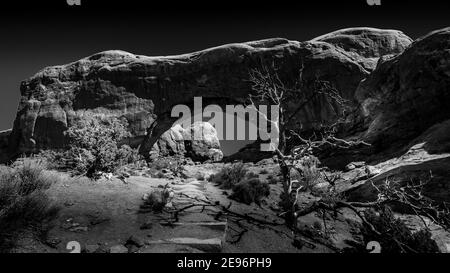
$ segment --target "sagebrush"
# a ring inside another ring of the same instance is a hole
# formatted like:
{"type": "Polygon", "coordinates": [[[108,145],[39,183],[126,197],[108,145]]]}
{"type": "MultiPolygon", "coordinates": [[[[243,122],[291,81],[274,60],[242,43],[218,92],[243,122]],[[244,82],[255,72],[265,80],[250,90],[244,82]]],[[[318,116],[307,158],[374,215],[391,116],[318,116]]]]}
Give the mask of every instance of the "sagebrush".
{"type": "Polygon", "coordinates": [[[374,234],[367,226],[363,226],[362,233],[365,243],[372,241],[376,241],[380,243],[382,253],[439,253],[440,251],[435,241],[431,237],[431,232],[425,228],[414,233],[408,228],[402,220],[395,217],[393,211],[388,206],[384,206],[379,210],[371,209],[364,212],[365,217],[370,224],[380,233],[380,235],[374,234]]]}
{"type": "Polygon", "coordinates": [[[248,205],[252,203],[260,205],[262,197],[267,197],[270,193],[270,188],[268,184],[260,181],[260,179],[256,178],[251,178],[242,181],[233,186],[233,192],[230,196],[230,198],[242,203],[244,203],[248,205]]]}
{"type": "Polygon", "coordinates": [[[270,193],[270,188],[268,184],[260,181],[258,174],[249,171],[245,164],[240,162],[230,165],[224,167],[216,174],[210,176],[209,181],[214,182],[224,189],[231,189],[232,191],[230,198],[243,203],[248,204],[255,203],[259,205],[263,197],[267,197],[270,193]]]}
{"type": "Polygon", "coordinates": [[[21,234],[26,231],[30,232],[38,237],[43,236],[47,230],[52,220],[56,218],[59,209],[49,197],[46,192],[58,178],[50,174],[44,172],[44,167],[39,163],[35,161],[27,161],[15,168],[2,168],[0,175],[0,252],[7,252],[13,248],[21,234]]]}
{"type": "Polygon", "coordinates": [[[234,185],[235,185],[241,181],[245,178],[248,172],[248,170],[244,164],[242,163],[236,163],[228,166],[224,166],[219,172],[215,174],[210,176],[209,180],[212,182],[216,183],[222,187],[224,189],[232,189],[234,185]]]}

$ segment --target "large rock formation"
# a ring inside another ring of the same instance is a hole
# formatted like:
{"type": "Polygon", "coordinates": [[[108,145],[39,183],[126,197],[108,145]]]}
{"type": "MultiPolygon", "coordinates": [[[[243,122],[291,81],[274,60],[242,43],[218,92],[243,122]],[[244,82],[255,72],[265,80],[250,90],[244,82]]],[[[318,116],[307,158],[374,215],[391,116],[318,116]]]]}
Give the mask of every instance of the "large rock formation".
{"type": "Polygon", "coordinates": [[[336,31],[313,39],[313,41],[323,41],[334,45],[351,55],[366,69],[370,71],[374,70],[380,56],[395,54],[400,54],[411,44],[412,40],[401,32],[396,30],[383,30],[371,28],[350,28],[336,31]]]}
{"type": "Polygon", "coordinates": [[[388,181],[397,186],[403,186],[410,182],[426,183],[422,193],[426,196],[440,202],[448,202],[450,198],[450,88],[450,28],[446,28],[431,33],[417,40],[403,54],[389,58],[382,58],[374,72],[366,79],[362,81],[356,93],[356,97],[360,103],[360,109],[364,131],[359,135],[374,146],[371,163],[373,168],[377,171],[377,175],[368,179],[359,179],[350,183],[343,183],[348,185],[346,192],[351,200],[359,201],[376,200],[378,193],[373,185],[380,185],[388,181]]]}
{"type": "Polygon", "coordinates": [[[386,56],[381,58],[375,71],[362,81],[356,92],[355,96],[359,103],[365,130],[362,137],[375,145],[377,151],[407,143],[433,125],[450,118],[450,59],[450,27],[430,33],[430,34],[417,40],[403,53],[394,57],[386,56]]]}
{"type": "MultiPolygon", "coordinates": [[[[250,69],[260,67],[262,63],[274,63],[281,78],[290,79],[297,77],[300,67],[304,66],[303,78],[307,84],[304,92],[315,92],[307,85],[318,79],[329,81],[345,98],[353,100],[354,93],[361,80],[368,76],[373,67],[373,63],[381,56],[401,53],[408,45],[411,40],[399,31],[356,28],[333,33],[307,42],[300,42],[277,38],[245,43],[225,45],[189,54],[165,57],[147,57],[120,51],[108,51],[99,53],[66,65],[45,68],[21,84],[21,99],[9,144],[9,152],[11,156],[26,152],[31,152],[44,148],[64,147],[66,143],[63,133],[71,124],[71,118],[75,111],[96,111],[124,117],[128,120],[130,130],[144,154],[150,151],[157,139],[172,126],[174,119],[169,116],[173,106],[179,104],[192,104],[193,96],[202,96],[205,104],[215,103],[220,105],[242,103],[251,91],[251,87],[248,81],[250,69]]],[[[322,99],[316,99],[295,117],[307,128],[319,121],[330,121],[334,117],[328,103],[322,99]]],[[[297,105],[293,100],[291,107],[297,105]]]]}
{"type": "Polygon", "coordinates": [[[4,151],[7,151],[8,147],[9,138],[12,130],[10,129],[8,130],[0,131],[0,162],[4,162],[8,160],[8,157],[6,152],[4,151]]]}

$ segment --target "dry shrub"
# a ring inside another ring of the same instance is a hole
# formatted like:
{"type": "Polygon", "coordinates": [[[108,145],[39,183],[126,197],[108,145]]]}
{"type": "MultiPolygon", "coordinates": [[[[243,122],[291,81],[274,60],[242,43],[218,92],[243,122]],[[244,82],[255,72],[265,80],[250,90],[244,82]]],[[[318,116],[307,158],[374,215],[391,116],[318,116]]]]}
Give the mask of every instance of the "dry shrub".
{"type": "Polygon", "coordinates": [[[384,205],[379,212],[373,209],[367,210],[364,213],[367,220],[381,235],[374,234],[368,227],[363,226],[362,230],[362,234],[365,242],[376,241],[380,243],[382,253],[436,253],[440,252],[438,247],[435,241],[431,239],[431,234],[429,230],[424,229],[413,233],[405,224],[401,219],[397,219],[390,208],[384,205]]]}
{"type": "Polygon", "coordinates": [[[223,168],[217,173],[210,176],[209,181],[216,183],[224,189],[231,189],[237,184],[245,178],[248,172],[248,171],[244,164],[242,163],[237,163],[230,165],[223,168]]]}
{"type": "Polygon", "coordinates": [[[233,186],[233,192],[230,196],[230,198],[243,203],[250,205],[251,203],[255,203],[259,205],[262,198],[267,197],[270,193],[270,188],[268,184],[262,182],[257,178],[251,178],[246,180],[245,180],[238,183],[233,186]]]}
{"type": "Polygon", "coordinates": [[[169,190],[167,186],[166,186],[162,188],[158,188],[152,191],[144,196],[144,203],[141,207],[141,208],[146,209],[150,209],[154,211],[155,212],[161,212],[170,200],[172,196],[172,194],[170,190],[169,190]]]}
{"type": "Polygon", "coordinates": [[[319,183],[323,182],[323,180],[320,168],[319,169],[320,162],[317,157],[310,155],[311,156],[306,156],[300,159],[298,163],[296,165],[296,169],[298,169],[300,174],[300,182],[301,180],[304,186],[306,190],[311,190],[319,183]]]}
{"type": "Polygon", "coordinates": [[[39,237],[44,235],[48,228],[51,221],[57,217],[58,210],[46,193],[46,192],[58,178],[44,172],[44,167],[35,161],[25,161],[20,165],[13,169],[2,169],[2,173],[0,173],[0,252],[7,252],[14,247],[19,237],[23,232],[28,231],[39,237]]]}
{"type": "Polygon", "coordinates": [[[120,145],[121,142],[131,136],[127,129],[128,124],[125,119],[119,119],[115,117],[87,112],[81,112],[76,115],[71,126],[65,133],[69,143],[69,149],[65,151],[61,151],[45,152],[44,154],[50,161],[55,162],[55,167],[72,170],[77,174],[85,175],[95,179],[100,177],[101,173],[112,173],[122,166],[138,161],[141,159],[137,151],[126,145],[120,145]]]}
{"type": "Polygon", "coordinates": [[[260,204],[261,198],[268,196],[270,193],[270,188],[268,184],[260,181],[259,175],[249,171],[243,163],[236,163],[224,167],[216,174],[210,176],[209,181],[217,184],[224,189],[230,189],[234,192],[230,196],[230,198],[242,203],[249,204],[253,203],[260,204]]]}

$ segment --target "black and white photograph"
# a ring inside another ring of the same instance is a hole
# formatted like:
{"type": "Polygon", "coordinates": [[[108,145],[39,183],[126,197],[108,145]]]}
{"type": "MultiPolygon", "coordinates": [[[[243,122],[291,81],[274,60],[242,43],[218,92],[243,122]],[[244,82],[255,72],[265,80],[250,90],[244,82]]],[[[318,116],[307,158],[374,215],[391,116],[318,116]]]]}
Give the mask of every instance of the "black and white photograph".
{"type": "Polygon", "coordinates": [[[450,3],[446,1],[400,1],[378,0],[328,1],[174,1],[134,1],[59,0],[55,1],[16,1],[0,8],[0,253],[93,254],[149,254],[147,260],[158,262],[161,253],[177,258],[169,262],[171,268],[214,272],[217,268],[267,270],[279,263],[273,255],[291,255],[290,264],[303,254],[352,256],[362,254],[434,254],[450,252],[450,3]]]}

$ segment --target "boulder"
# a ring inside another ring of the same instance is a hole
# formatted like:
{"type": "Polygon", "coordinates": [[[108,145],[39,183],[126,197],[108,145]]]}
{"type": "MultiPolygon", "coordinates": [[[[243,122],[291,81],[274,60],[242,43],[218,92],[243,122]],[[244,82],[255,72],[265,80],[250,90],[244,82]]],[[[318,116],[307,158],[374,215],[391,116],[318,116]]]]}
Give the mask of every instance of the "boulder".
{"type": "Polygon", "coordinates": [[[223,154],[220,148],[220,144],[217,132],[211,124],[207,122],[196,122],[186,129],[183,129],[181,125],[177,124],[163,134],[153,147],[150,153],[157,153],[161,156],[179,156],[183,157],[186,156],[195,161],[209,161],[216,162],[222,160],[223,154]]]}
{"type": "Polygon", "coordinates": [[[206,122],[197,122],[192,124],[190,128],[185,131],[185,137],[187,140],[187,150],[189,157],[196,161],[203,161],[208,160],[215,161],[219,161],[223,158],[223,154],[220,148],[220,143],[215,129],[210,123],[206,122]]]}

